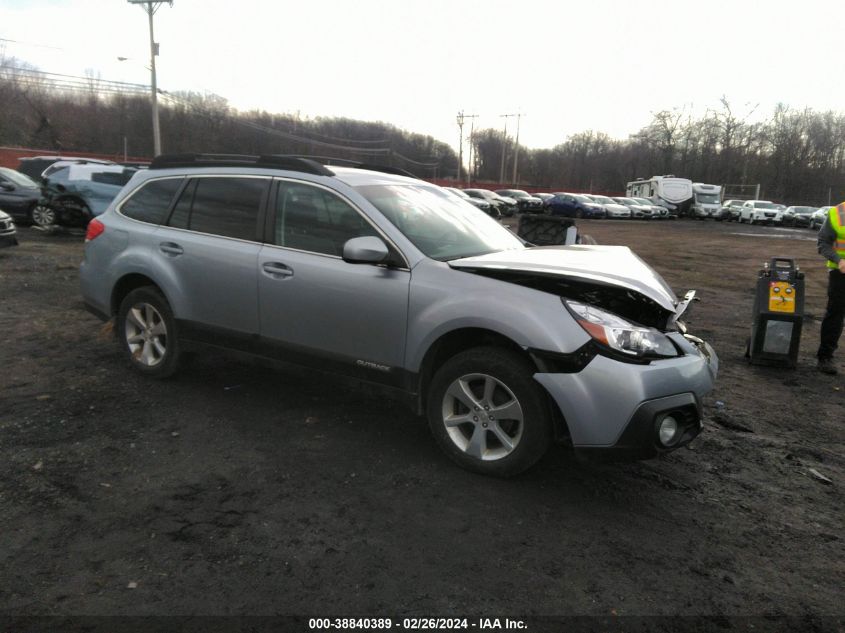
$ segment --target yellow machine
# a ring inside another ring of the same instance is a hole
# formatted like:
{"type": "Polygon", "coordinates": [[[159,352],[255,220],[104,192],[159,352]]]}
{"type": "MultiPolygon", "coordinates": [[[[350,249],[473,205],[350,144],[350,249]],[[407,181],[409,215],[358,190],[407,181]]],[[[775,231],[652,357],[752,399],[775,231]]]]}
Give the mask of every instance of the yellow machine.
{"type": "Polygon", "coordinates": [[[748,347],[747,354],[753,364],[796,366],[803,318],[804,302],[804,275],[795,264],[794,260],[787,258],[774,258],[759,271],[753,311],[752,332],[748,347]]]}

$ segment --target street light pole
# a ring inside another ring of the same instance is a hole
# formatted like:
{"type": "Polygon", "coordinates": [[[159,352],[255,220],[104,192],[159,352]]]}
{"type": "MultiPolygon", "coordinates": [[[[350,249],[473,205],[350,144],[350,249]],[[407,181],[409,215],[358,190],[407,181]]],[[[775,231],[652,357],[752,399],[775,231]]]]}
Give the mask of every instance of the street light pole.
{"type": "MultiPolygon", "coordinates": [[[[158,8],[164,2],[151,0],[126,0],[131,4],[146,5],[141,8],[148,14],[149,26],[150,56],[151,84],[152,112],[153,141],[154,149],[154,156],[161,154],[161,141],[157,93],[157,80],[155,59],[160,49],[154,39],[154,32],[153,17],[158,8]]],[[[168,4],[172,7],[172,0],[168,0],[168,4]]]]}
{"type": "Polygon", "coordinates": [[[159,118],[157,94],[157,80],[155,60],[157,53],[154,37],[153,17],[154,11],[152,2],[147,4],[148,8],[150,45],[151,83],[152,111],[153,136],[154,144],[154,156],[161,154],[161,142],[159,118]]]}

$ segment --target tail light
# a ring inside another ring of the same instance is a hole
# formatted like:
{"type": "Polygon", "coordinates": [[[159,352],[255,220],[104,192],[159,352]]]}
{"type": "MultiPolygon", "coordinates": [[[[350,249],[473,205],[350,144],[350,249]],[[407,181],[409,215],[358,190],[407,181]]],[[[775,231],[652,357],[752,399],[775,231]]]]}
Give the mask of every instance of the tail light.
{"type": "Polygon", "coordinates": [[[93,240],[100,235],[105,231],[105,225],[100,221],[96,219],[92,219],[88,224],[85,239],[86,243],[93,240]]]}

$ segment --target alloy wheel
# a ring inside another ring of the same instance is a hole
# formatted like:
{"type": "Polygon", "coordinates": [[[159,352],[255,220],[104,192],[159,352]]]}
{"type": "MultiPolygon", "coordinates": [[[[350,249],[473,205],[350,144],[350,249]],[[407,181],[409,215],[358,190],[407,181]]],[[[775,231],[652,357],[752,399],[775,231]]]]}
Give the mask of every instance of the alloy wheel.
{"type": "Polygon", "coordinates": [[[167,352],[167,329],[164,319],[157,309],[151,304],[145,302],[133,305],[126,315],[124,332],[126,341],[131,355],[134,361],[146,367],[155,367],[163,361],[167,352]]]}
{"type": "Polygon", "coordinates": [[[32,209],[31,214],[32,221],[37,225],[42,227],[53,226],[56,222],[56,211],[47,205],[39,204],[32,209]]]}
{"type": "Polygon", "coordinates": [[[487,374],[474,373],[461,376],[451,383],[445,393],[442,404],[442,420],[450,439],[459,450],[471,457],[485,461],[492,461],[504,458],[515,450],[522,438],[524,427],[524,417],[522,407],[512,392],[503,382],[487,374]]]}

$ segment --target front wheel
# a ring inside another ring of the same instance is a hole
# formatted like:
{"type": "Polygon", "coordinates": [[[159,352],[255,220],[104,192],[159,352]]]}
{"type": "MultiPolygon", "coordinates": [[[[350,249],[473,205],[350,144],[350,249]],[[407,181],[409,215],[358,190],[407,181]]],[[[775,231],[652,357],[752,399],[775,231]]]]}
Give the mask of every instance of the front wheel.
{"type": "Polygon", "coordinates": [[[180,347],[177,335],[175,320],[168,302],[156,287],[146,286],[131,291],[122,301],[117,316],[116,333],[134,368],[144,374],[157,378],[164,378],[173,374],[177,369],[180,356],[180,347]]]}
{"type": "Polygon", "coordinates": [[[56,224],[57,220],[57,215],[55,210],[48,205],[41,203],[36,203],[30,211],[30,222],[34,225],[42,227],[48,227],[56,224]]]}
{"type": "Polygon", "coordinates": [[[427,397],[427,415],[430,428],[441,449],[454,461],[466,469],[492,476],[509,477],[524,471],[537,462],[547,451],[552,437],[551,417],[545,394],[532,377],[536,370],[525,358],[510,350],[494,347],[481,347],[465,351],[448,360],[435,374],[427,397]]]}

